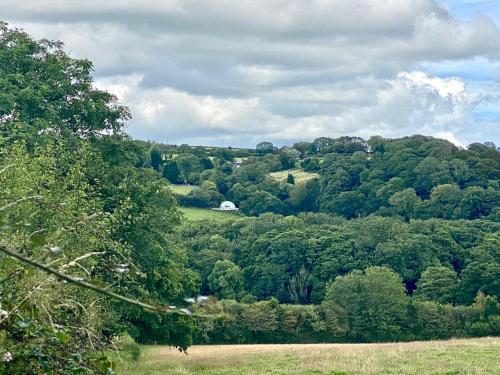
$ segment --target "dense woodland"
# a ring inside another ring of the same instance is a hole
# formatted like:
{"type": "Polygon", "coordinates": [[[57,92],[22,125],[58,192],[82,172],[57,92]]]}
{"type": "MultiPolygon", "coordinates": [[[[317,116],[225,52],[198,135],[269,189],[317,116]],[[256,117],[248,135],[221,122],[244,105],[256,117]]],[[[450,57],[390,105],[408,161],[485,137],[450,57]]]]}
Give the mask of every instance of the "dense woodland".
{"type": "Polygon", "coordinates": [[[113,373],[110,352],[126,333],[140,343],[165,343],[185,349],[194,343],[317,342],[360,342],[500,335],[500,152],[493,143],[474,143],[463,149],[443,140],[418,135],[399,139],[345,137],[317,139],[279,148],[266,141],[251,149],[172,145],[130,139],[123,130],[132,114],[111,94],[94,87],[91,62],[69,58],[61,43],[34,39],[22,31],[0,24],[0,325],[0,373],[19,374],[113,373]],[[225,221],[185,220],[180,207],[214,208],[224,200],[232,200],[241,210],[225,221]],[[188,194],[173,193],[173,186],[182,184],[193,187],[188,194]],[[283,172],[288,176],[283,180],[272,177],[274,172],[283,172]],[[298,170],[308,178],[298,179],[298,170]]]}
{"type": "Polygon", "coordinates": [[[461,149],[446,141],[429,137],[415,136],[398,139],[385,139],[375,135],[367,141],[356,137],[320,138],[311,143],[303,142],[278,149],[268,142],[261,142],[255,150],[227,149],[149,144],[142,145],[150,150],[150,165],[172,183],[189,183],[201,186],[188,197],[181,197],[183,204],[204,207],[212,207],[224,197],[236,203],[245,214],[255,216],[267,212],[291,215],[303,212],[322,212],[345,217],[349,219],[374,214],[380,216],[402,216],[404,220],[438,218],[449,220],[486,218],[499,220],[498,202],[500,169],[500,155],[494,144],[470,144],[467,149],[461,149]],[[280,183],[268,175],[273,172],[292,169],[297,167],[319,175],[303,184],[295,184],[293,172],[286,184],[280,183]],[[238,168],[233,168],[235,161],[239,159],[238,168]]]}

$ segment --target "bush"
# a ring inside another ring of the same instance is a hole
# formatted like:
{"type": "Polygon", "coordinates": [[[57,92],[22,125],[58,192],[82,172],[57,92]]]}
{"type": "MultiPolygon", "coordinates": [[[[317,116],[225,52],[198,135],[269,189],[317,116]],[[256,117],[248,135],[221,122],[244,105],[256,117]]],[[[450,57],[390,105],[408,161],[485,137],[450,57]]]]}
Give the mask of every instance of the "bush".
{"type": "Polygon", "coordinates": [[[126,334],[117,338],[114,343],[115,347],[119,350],[121,356],[125,357],[126,360],[135,362],[138,361],[141,355],[141,348],[134,340],[131,336],[126,334]]]}

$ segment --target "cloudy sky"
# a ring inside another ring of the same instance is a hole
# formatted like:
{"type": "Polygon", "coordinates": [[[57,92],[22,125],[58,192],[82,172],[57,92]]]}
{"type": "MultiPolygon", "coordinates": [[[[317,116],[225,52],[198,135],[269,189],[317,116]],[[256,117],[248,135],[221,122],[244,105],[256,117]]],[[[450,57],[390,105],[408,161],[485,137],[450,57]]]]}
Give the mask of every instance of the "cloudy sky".
{"type": "Polygon", "coordinates": [[[322,136],[336,137],[341,135],[398,137],[417,133],[444,138],[462,146],[477,141],[500,142],[500,0],[165,0],[85,0],[0,0],[1,17],[13,26],[21,27],[35,36],[62,40],[72,56],[89,58],[94,62],[96,85],[114,93],[131,108],[134,117],[126,130],[135,137],[163,142],[217,145],[251,146],[262,140],[269,140],[281,145],[322,136]]]}

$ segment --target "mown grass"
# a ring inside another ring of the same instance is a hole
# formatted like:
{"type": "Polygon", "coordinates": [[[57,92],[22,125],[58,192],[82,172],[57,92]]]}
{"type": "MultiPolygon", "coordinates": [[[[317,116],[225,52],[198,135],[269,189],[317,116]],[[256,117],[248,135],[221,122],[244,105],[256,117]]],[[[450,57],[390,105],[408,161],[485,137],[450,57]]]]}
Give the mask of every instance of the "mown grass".
{"type": "Polygon", "coordinates": [[[320,176],[316,173],[307,172],[299,168],[294,168],[296,169],[284,170],[286,171],[281,171],[270,173],[270,176],[276,180],[281,182],[282,181],[286,181],[287,178],[289,173],[290,173],[294,176],[296,184],[305,182],[314,178],[316,178],[320,176]]]}
{"type": "Polygon", "coordinates": [[[185,218],[190,221],[202,220],[219,221],[225,221],[232,220],[236,219],[242,215],[238,212],[227,212],[208,209],[189,207],[180,207],[181,212],[183,213],[185,218]]]}
{"type": "Polygon", "coordinates": [[[468,339],[403,343],[375,344],[310,344],[260,345],[194,346],[189,349],[187,354],[181,353],[174,349],[161,346],[144,346],[141,359],[136,362],[124,362],[118,364],[118,374],[130,375],[189,374],[223,375],[286,374],[328,374],[332,375],[363,374],[448,374],[500,374],[500,338],[484,338],[480,339],[468,339]]]}

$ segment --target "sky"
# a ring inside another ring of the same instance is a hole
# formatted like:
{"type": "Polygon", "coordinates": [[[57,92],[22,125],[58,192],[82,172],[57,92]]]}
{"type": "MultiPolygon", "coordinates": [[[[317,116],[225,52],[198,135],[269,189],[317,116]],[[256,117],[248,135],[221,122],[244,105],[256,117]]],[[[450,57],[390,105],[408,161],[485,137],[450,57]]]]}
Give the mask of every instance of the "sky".
{"type": "Polygon", "coordinates": [[[390,138],[419,134],[443,138],[461,146],[476,142],[492,141],[500,145],[500,0],[145,0],[139,1],[103,0],[0,0],[1,18],[14,27],[19,27],[38,38],[44,37],[64,41],[67,53],[76,58],[87,58],[94,62],[96,86],[112,92],[131,109],[133,117],[126,130],[132,137],[166,143],[223,146],[253,146],[264,139],[280,146],[319,137],[359,136],[366,139],[375,134],[390,138]]]}

